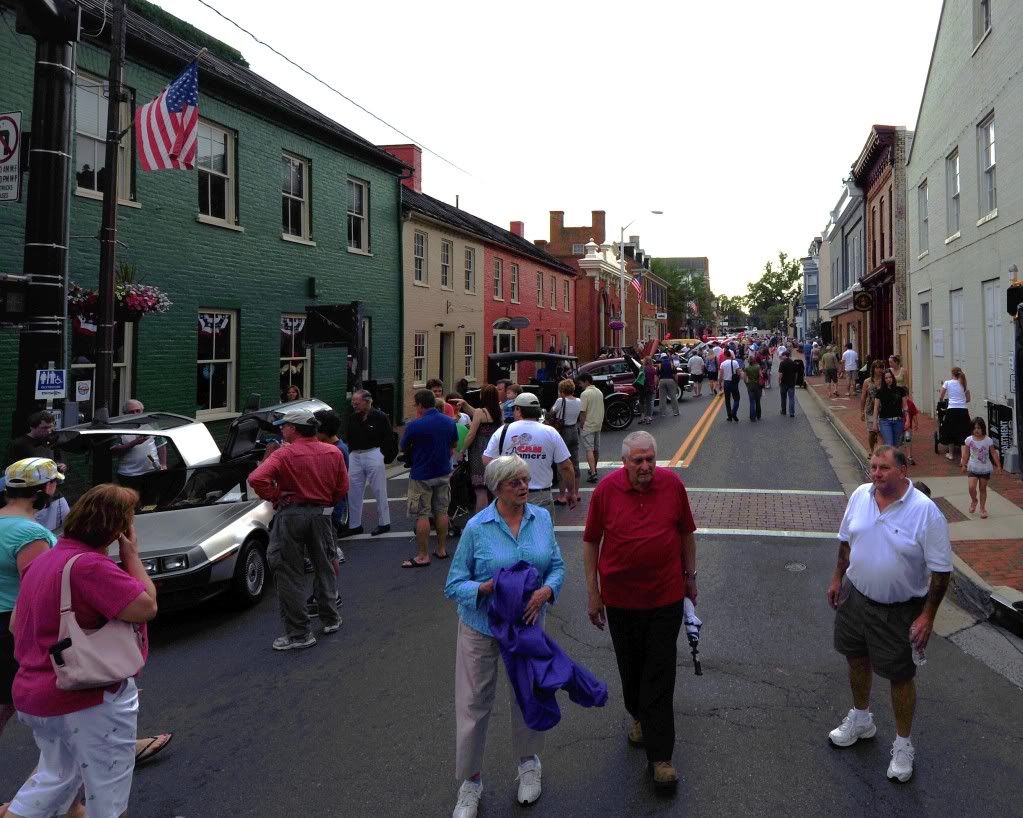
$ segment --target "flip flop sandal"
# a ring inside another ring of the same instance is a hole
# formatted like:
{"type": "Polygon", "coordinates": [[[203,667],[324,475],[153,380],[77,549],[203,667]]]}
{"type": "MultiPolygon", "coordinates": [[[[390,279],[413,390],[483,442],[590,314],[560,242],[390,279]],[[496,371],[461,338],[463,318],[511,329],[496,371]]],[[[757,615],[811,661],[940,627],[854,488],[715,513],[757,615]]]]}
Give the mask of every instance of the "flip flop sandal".
{"type": "Polygon", "coordinates": [[[402,562],[401,566],[403,568],[428,568],[432,563],[428,561],[424,563],[417,562],[414,558],[409,558],[402,562]]]}
{"type": "Polygon", "coordinates": [[[135,762],[135,766],[140,766],[149,762],[169,745],[173,737],[173,733],[168,733],[146,738],[141,740],[148,742],[141,751],[136,751],[135,762]]]}
{"type": "Polygon", "coordinates": [[[437,552],[438,551],[433,551],[432,554],[436,559],[441,560],[447,560],[451,555],[446,553],[442,555],[437,552]]]}

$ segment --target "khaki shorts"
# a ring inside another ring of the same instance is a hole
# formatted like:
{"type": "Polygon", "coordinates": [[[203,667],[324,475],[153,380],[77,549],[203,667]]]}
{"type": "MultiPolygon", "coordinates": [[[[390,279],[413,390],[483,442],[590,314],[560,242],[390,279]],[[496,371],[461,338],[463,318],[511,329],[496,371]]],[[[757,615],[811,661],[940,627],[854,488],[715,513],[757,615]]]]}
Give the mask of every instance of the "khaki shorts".
{"type": "Polygon", "coordinates": [[[909,635],[910,627],[923,609],[924,597],[888,605],[873,602],[857,590],[846,577],[842,584],[834,628],[834,646],[837,651],[848,657],[868,657],[875,673],[885,679],[899,681],[913,678],[916,672],[909,635]]]}
{"type": "Polygon", "coordinates": [[[838,379],[838,369],[825,369],[825,383],[837,383],[838,379]]]}
{"type": "Polygon", "coordinates": [[[450,476],[443,476],[426,480],[409,480],[407,507],[409,517],[415,519],[423,519],[447,514],[450,503],[450,476]]]}
{"type": "Polygon", "coordinates": [[[600,431],[589,432],[583,431],[580,438],[584,448],[587,451],[599,451],[600,443],[600,431]]]}

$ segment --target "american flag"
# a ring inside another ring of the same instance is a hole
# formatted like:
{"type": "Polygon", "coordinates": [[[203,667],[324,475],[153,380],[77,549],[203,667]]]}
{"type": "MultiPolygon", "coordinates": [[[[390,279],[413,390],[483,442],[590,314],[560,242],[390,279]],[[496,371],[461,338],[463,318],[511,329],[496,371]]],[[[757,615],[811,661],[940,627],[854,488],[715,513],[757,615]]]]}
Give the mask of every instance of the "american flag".
{"type": "Polygon", "coordinates": [[[192,62],[172,83],[151,102],[138,109],[135,116],[135,128],[138,153],[142,169],[147,171],[170,169],[194,169],[196,159],[199,111],[198,100],[197,62],[192,62]]]}
{"type": "Polygon", "coordinates": [[[631,285],[635,290],[639,296],[643,295],[641,273],[637,273],[631,281],[631,285]]]}

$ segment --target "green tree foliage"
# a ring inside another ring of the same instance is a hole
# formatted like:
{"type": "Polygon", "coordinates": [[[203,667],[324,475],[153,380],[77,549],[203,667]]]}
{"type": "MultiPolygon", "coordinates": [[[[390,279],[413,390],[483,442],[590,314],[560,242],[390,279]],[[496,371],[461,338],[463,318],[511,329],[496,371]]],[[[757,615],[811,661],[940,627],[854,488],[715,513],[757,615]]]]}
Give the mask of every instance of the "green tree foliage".
{"type": "Polygon", "coordinates": [[[681,267],[678,263],[664,259],[653,259],[650,270],[667,283],[667,306],[669,330],[674,334],[687,327],[687,319],[692,318],[695,324],[713,321],[715,298],[704,275],[700,272],[681,267]],[[693,315],[688,308],[689,301],[697,304],[697,314],[693,315]]]}
{"type": "Polygon", "coordinates": [[[786,253],[779,251],[777,268],[770,259],[764,266],[764,271],[759,279],[749,284],[747,294],[743,299],[745,306],[754,322],[760,327],[773,329],[784,319],[788,305],[800,296],[802,285],[802,267],[798,258],[789,258],[786,253]]]}
{"type": "Polygon", "coordinates": [[[717,300],[717,309],[719,321],[727,322],[728,326],[732,327],[739,326],[745,326],[749,324],[749,317],[745,309],[745,299],[741,296],[734,296],[720,295],[717,300]]]}

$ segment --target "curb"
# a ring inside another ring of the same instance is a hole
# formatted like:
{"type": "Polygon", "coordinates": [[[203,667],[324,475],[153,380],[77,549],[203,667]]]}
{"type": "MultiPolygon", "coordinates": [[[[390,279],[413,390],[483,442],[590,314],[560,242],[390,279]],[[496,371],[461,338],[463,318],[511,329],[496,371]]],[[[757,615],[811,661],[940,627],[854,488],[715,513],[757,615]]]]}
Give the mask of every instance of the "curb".
{"type": "MultiPolygon", "coordinates": [[[[992,586],[986,582],[963,560],[953,552],[953,574],[950,585],[950,589],[955,602],[962,608],[980,619],[987,620],[993,613],[993,605],[991,600],[992,586]]],[[[836,419],[830,407],[816,390],[811,385],[806,391],[811,394],[817,405],[828,419],[830,424],[862,464],[864,475],[867,473],[866,464],[869,459],[868,453],[860,441],[840,422],[836,419]]]]}

